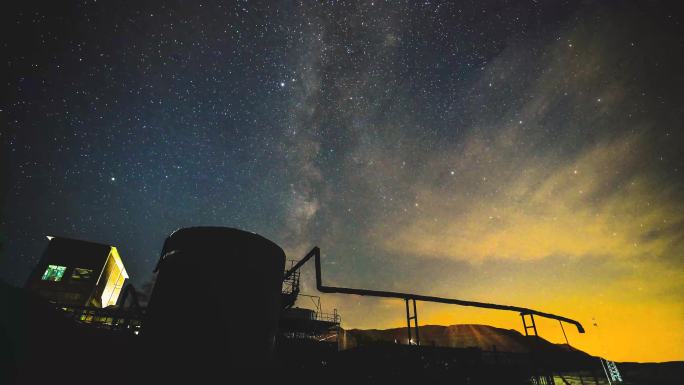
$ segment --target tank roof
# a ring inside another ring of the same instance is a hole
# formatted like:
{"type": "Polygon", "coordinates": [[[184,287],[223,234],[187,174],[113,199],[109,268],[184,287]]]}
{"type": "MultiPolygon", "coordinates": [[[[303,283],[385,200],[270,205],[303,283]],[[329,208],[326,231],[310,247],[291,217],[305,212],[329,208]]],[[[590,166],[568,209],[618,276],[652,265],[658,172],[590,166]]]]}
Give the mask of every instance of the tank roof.
{"type": "MultiPolygon", "coordinates": [[[[230,227],[210,226],[198,226],[192,227],[180,228],[174,231],[168,236],[167,241],[172,245],[176,242],[182,243],[191,240],[201,240],[209,242],[225,242],[239,240],[246,241],[259,242],[272,247],[276,248],[282,252],[282,248],[274,242],[254,232],[246,231],[230,227]]],[[[166,252],[167,246],[165,243],[164,252],[166,252]]]]}

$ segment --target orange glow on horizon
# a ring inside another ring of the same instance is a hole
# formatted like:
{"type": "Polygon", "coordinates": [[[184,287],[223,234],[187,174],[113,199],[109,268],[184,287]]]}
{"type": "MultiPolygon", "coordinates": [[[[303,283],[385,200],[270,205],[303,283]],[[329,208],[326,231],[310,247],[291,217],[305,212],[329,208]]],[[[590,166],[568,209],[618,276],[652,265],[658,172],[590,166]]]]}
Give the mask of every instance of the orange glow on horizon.
{"type": "MultiPolygon", "coordinates": [[[[579,335],[572,325],[565,328],[572,346],[618,362],[631,361],[643,362],[684,360],[684,269],[679,261],[684,254],[684,246],[677,226],[684,222],[684,206],[671,189],[654,175],[639,171],[631,155],[644,145],[644,136],[634,136],[601,143],[569,160],[554,158],[510,161],[508,140],[505,135],[486,152],[476,138],[454,159],[436,159],[425,170],[443,170],[442,162],[454,164],[462,183],[439,188],[437,171],[428,171],[411,186],[419,203],[413,211],[384,217],[369,232],[368,243],[387,253],[420,260],[423,265],[444,266],[444,270],[467,268],[467,275],[459,274],[459,284],[454,285],[447,274],[440,280],[430,278],[427,287],[420,271],[407,273],[403,291],[412,292],[411,287],[424,287],[422,294],[521,306],[565,316],[582,322],[588,333],[579,335]],[[495,166],[487,181],[483,181],[477,166],[480,162],[495,166]],[[496,179],[496,188],[487,185],[496,179]],[[600,327],[591,326],[595,318],[600,327]]],[[[334,297],[348,327],[357,328],[405,327],[402,303],[334,297]]],[[[484,324],[522,331],[520,318],[516,313],[421,304],[420,324],[484,324]]],[[[539,319],[540,335],[556,343],[564,342],[558,322],[539,319]]]]}
{"type": "MultiPolygon", "coordinates": [[[[544,46],[549,62],[519,62],[519,45],[504,49],[483,71],[473,90],[487,89],[490,79],[517,85],[516,72],[531,64],[541,69],[521,87],[527,99],[494,115],[477,114],[469,124],[449,128],[464,133],[456,146],[442,146],[398,134],[395,140],[373,141],[372,135],[355,153],[354,169],[344,175],[345,184],[379,194],[384,203],[378,207],[367,205],[362,222],[341,215],[330,228],[340,233],[354,228],[354,238],[332,232],[319,242],[321,249],[339,261],[331,278],[349,286],[398,291],[527,307],[579,320],[588,332],[580,335],[573,327],[565,328],[572,346],[615,361],[658,362],[684,359],[684,203],[681,186],[681,168],[663,153],[663,142],[675,143],[669,132],[673,123],[659,109],[645,110],[638,120],[631,112],[634,99],[647,95],[634,87],[641,61],[613,46],[625,32],[622,23],[601,23],[594,29],[570,28],[544,46]],[[628,66],[635,77],[615,77],[614,68],[628,66]],[[595,39],[597,35],[615,39],[595,39]]],[[[341,311],[345,327],[367,329],[405,326],[403,302],[329,296],[326,302],[341,311]]],[[[419,303],[420,324],[484,324],[523,331],[520,318],[516,313],[419,303]]],[[[553,342],[564,342],[558,322],[539,319],[539,333],[553,342]]],[[[345,197],[345,202],[367,199],[360,193],[345,197]]],[[[670,39],[664,34],[657,37],[658,43],[670,39]]]]}

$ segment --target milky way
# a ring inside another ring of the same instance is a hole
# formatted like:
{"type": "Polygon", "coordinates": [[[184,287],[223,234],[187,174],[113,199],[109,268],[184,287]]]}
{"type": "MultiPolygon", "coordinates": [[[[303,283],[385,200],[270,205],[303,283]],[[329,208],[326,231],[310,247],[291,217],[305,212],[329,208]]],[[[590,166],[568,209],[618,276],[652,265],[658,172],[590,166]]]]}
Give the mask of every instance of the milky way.
{"type": "MultiPolygon", "coordinates": [[[[2,253],[0,276],[20,286],[45,247],[45,235],[61,235],[117,245],[136,286],[149,281],[164,238],[176,228],[195,225],[224,225],[255,231],[279,243],[294,260],[316,244],[323,250],[325,277],[331,284],[404,291],[533,307],[576,318],[588,326],[597,319],[603,330],[574,338],[573,344],[616,360],[684,360],[684,134],[682,13],[647,1],[608,5],[591,2],[432,2],[193,2],[86,1],[55,5],[15,5],[3,15],[6,84],[2,105],[2,253]],[[640,330],[656,318],[647,335],[640,330]]],[[[401,326],[402,303],[326,295],[323,306],[340,309],[346,327],[401,326]]],[[[520,329],[518,318],[505,314],[424,305],[423,323],[485,323],[520,329]]],[[[547,336],[558,339],[557,325],[548,325],[547,336]]],[[[304,286],[313,293],[310,271],[304,286]]]]}

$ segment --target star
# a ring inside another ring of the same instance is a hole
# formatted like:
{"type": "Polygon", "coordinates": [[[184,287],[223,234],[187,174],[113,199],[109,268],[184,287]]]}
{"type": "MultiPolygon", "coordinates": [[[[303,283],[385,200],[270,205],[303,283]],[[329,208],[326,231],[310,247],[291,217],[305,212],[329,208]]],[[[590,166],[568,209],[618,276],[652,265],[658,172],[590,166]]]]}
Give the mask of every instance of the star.
{"type": "MultiPolygon", "coordinates": [[[[345,7],[344,2],[314,2],[273,7],[266,2],[244,2],[233,10],[218,2],[175,2],[153,11],[143,3],[88,2],[85,7],[54,7],[45,2],[14,2],[3,48],[7,57],[5,88],[9,97],[0,107],[4,124],[0,136],[7,149],[0,171],[2,209],[0,279],[21,285],[40,254],[39,235],[60,231],[66,236],[117,243],[136,287],[152,279],[154,262],[170,230],[193,225],[231,226],[260,233],[282,247],[287,254],[315,245],[342,265],[326,274],[363,287],[394,288],[392,277],[406,277],[396,289],[460,295],[466,286],[472,300],[491,299],[493,283],[499,300],[534,307],[547,303],[585,320],[600,309],[591,291],[603,286],[620,325],[612,328],[607,356],[628,360],[684,359],[684,337],[669,338],[660,331],[650,341],[675,341],[643,349],[621,332],[638,329],[641,305],[647,302],[655,315],[684,314],[684,303],[646,293],[678,293],[684,270],[679,258],[684,231],[684,182],[679,171],[684,164],[681,97],[684,54],[679,47],[684,28],[667,2],[650,2],[643,13],[638,5],[605,3],[598,9],[578,0],[558,2],[429,2],[374,2],[345,7]],[[626,298],[624,284],[645,289],[637,298],[626,298]],[[544,274],[553,265],[560,280],[544,274]],[[533,291],[529,282],[554,289],[533,291]],[[567,300],[583,297],[582,306],[567,300]]],[[[366,299],[354,307],[336,297],[323,299],[340,308],[349,327],[387,323],[366,299]]],[[[682,317],[662,317],[662,330],[684,330],[682,317]]],[[[603,353],[590,335],[578,346],[593,354],[603,353]]],[[[469,321],[514,327],[486,317],[469,321]]],[[[456,317],[439,319],[444,322],[465,321],[456,317]]]]}

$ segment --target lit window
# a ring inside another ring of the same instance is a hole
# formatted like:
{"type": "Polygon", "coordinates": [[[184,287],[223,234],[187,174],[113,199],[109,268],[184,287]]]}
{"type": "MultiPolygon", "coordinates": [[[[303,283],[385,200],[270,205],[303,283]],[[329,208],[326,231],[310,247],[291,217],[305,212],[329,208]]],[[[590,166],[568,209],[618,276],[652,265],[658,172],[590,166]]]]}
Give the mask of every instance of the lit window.
{"type": "Polygon", "coordinates": [[[49,281],[60,281],[65,273],[66,267],[62,266],[53,265],[49,265],[42,277],[42,280],[49,281]]]}
{"type": "Polygon", "coordinates": [[[93,270],[91,269],[79,268],[75,268],[72,274],[72,280],[87,280],[91,278],[92,276],[93,270]]]}

